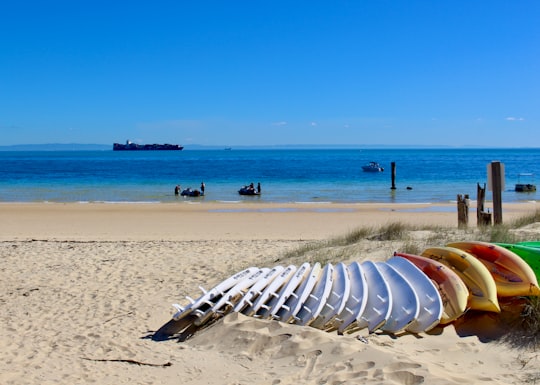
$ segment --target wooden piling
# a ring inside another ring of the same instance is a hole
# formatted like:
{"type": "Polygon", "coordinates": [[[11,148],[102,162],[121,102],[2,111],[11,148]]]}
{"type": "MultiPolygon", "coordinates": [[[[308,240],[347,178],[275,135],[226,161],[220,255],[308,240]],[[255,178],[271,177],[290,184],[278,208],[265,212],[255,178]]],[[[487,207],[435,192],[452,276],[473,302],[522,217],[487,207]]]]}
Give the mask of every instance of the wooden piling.
{"type": "Polygon", "coordinates": [[[457,201],[458,223],[458,227],[466,227],[468,226],[469,218],[469,205],[470,201],[469,196],[468,194],[463,195],[459,194],[457,196],[457,201]]]}
{"type": "Polygon", "coordinates": [[[477,182],[477,226],[484,226],[491,225],[491,213],[484,211],[484,207],[486,190],[486,186],[482,187],[477,182]]]}
{"type": "Polygon", "coordinates": [[[493,209],[494,225],[503,224],[502,213],[502,188],[503,184],[502,177],[503,173],[502,170],[501,163],[497,161],[493,161],[491,164],[491,183],[493,198],[493,209]]]}
{"type": "Polygon", "coordinates": [[[396,164],[395,162],[391,162],[391,189],[394,190],[396,189],[395,181],[396,177],[396,164]]]}

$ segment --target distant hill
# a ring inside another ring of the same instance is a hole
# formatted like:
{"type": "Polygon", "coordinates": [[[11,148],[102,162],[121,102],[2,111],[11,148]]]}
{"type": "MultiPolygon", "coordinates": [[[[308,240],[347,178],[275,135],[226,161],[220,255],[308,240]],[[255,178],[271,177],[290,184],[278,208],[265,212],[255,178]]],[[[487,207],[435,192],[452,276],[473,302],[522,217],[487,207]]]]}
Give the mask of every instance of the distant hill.
{"type": "MultiPolygon", "coordinates": [[[[465,149],[470,148],[490,148],[481,146],[463,146],[461,147],[437,145],[384,145],[380,144],[376,145],[355,144],[345,145],[317,145],[313,144],[277,145],[238,145],[234,146],[228,145],[208,145],[190,144],[184,146],[184,150],[263,150],[322,149],[356,149],[361,150],[366,149],[444,149],[461,148],[465,149]]],[[[24,144],[4,146],[0,146],[0,151],[112,151],[114,146],[105,144],[88,144],[70,143],[66,144],[54,143],[49,144],[24,144]]]]}
{"type": "Polygon", "coordinates": [[[0,146],[0,151],[108,151],[106,150],[112,151],[112,145],[94,144],[81,144],[71,143],[69,144],[25,144],[5,146],[0,146]]]}

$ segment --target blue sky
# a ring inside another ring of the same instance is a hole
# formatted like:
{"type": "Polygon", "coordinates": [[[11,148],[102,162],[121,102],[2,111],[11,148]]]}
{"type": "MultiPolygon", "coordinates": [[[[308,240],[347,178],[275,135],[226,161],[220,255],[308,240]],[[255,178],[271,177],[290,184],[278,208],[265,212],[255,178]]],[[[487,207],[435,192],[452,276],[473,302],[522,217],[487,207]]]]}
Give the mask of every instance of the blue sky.
{"type": "Polygon", "coordinates": [[[83,1],[22,1],[4,1],[0,7],[0,145],[52,143],[108,144],[128,140],[143,143],[160,142],[225,146],[301,144],[330,145],[431,145],[517,147],[540,147],[540,4],[539,0],[444,1],[387,0],[358,1],[83,1]]]}

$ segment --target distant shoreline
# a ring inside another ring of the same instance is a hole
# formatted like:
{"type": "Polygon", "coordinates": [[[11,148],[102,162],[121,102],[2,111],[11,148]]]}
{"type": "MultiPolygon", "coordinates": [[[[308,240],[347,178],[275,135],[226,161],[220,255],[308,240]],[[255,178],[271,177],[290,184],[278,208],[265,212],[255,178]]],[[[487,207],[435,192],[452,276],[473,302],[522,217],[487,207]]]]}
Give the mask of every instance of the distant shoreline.
{"type": "MultiPolygon", "coordinates": [[[[501,147],[468,145],[460,146],[428,145],[366,145],[360,144],[356,145],[344,144],[328,145],[306,144],[261,145],[202,145],[198,144],[186,145],[183,144],[183,150],[191,151],[209,150],[214,151],[235,150],[239,151],[248,150],[352,150],[356,149],[361,150],[371,150],[386,149],[405,150],[409,149],[414,150],[430,149],[469,150],[500,150],[531,150],[540,149],[540,147],[501,147]]],[[[69,143],[52,143],[48,144],[26,144],[0,145],[0,151],[113,151],[113,146],[108,144],[91,144],[69,143]]]]}

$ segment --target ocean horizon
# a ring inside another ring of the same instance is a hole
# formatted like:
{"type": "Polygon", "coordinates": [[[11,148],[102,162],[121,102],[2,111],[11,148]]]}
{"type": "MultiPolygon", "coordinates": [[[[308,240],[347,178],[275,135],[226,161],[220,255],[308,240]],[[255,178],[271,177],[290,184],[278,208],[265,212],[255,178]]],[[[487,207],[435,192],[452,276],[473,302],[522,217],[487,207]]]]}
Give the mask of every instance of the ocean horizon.
{"type": "MultiPolygon", "coordinates": [[[[455,202],[457,194],[468,194],[471,200],[476,200],[477,184],[488,184],[487,165],[497,160],[504,165],[503,203],[537,201],[537,192],[523,193],[513,191],[516,183],[535,183],[534,178],[540,171],[540,149],[460,148],[404,148],[276,149],[261,149],[205,149],[185,149],[181,151],[153,151],[115,152],[111,150],[35,151],[0,151],[0,202],[82,202],[133,203],[213,202],[316,203],[328,202],[343,203],[442,203],[455,202]],[[187,198],[174,196],[174,187],[199,189],[202,181],[206,185],[205,196],[187,198]],[[250,183],[263,185],[260,196],[243,196],[238,194],[239,188],[250,183]],[[375,160],[385,168],[381,173],[362,172],[361,166],[375,160]],[[391,163],[396,167],[395,189],[392,189],[391,163]]],[[[492,200],[489,190],[485,199],[492,200]]]]}
{"type": "MultiPolygon", "coordinates": [[[[183,146],[184,150],[190,151],[211,150],[219,151],[224,150],[234,150],[238,151],[249,150],[362,150],[385,149],[401,150],[414,149],[447,149],[456,150],[465,149],[502,150],[511,149],[534,150],[540,148],[527,146],[511,147],[499,146],[501,147],[474,145],[461,146],[447,145],[402,145],[368,144],[335,144],[331,145],[323,144],[296,144],[262,145],[230,145],[232,144],[214,145],[171,143],[183,146]]],[[[112,151],[113,144],[107,144],[61,143],[55,143],[35,144],[28,143],[24,144],[0,145],[0,152],[8,151],[112,151]]],[[[137,144],[152,144],[150,143],[141,143],[137,142],[137,144]]],[[[122,141],[118,143],[126,143],[122,141]]]]}

